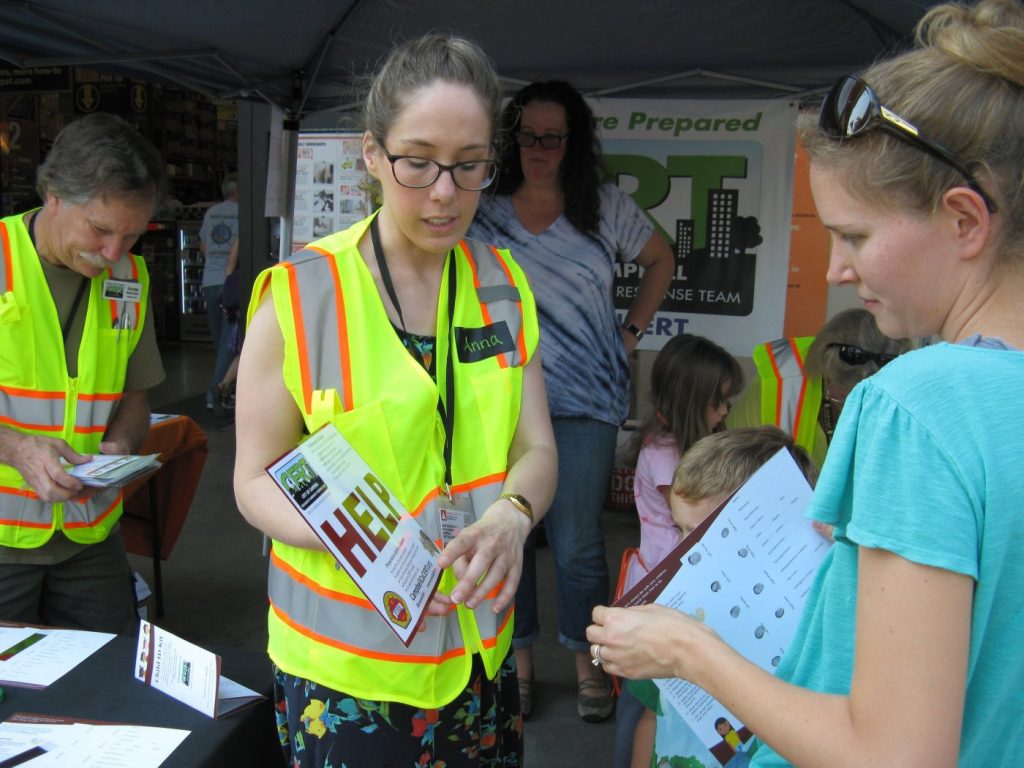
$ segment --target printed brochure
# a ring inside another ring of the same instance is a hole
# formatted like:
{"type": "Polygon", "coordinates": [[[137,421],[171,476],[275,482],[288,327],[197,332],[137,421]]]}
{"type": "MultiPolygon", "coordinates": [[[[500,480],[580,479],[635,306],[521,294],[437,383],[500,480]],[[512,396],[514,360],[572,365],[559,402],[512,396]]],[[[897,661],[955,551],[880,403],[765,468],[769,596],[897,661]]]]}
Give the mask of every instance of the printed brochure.
{"type": "MultiPolygon", "coordinates": [[[[680,610],[707,624],[741,654],[771,673],[778,666],[792,639],[814,577],[831,543],[815,531],[803,514],[813,492],[787,450],[783,448],[615,604],[619,607],[655,603],[680,610]]],[[[752,745],[752,733],[730,712],[695,684],[677,679],[655,680],[664,699],[669,701],[723,766],[752,745]]]]}
{"type": "Polygon", "coordinates": [[[409,645],[442,573],[436,559],[441,552],[424,530],[336,428],[329,423],[266,468],[276,483],[388,625],[405,645],[409,645]]]}

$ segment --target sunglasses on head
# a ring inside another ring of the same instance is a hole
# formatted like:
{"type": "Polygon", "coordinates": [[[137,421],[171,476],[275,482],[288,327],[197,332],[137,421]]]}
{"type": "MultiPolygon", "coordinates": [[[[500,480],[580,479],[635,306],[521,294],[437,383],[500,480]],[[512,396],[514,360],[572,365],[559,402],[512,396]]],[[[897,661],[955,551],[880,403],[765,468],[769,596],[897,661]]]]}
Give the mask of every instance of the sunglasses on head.
{"type": "Polygon", "coordinates": [[[825,135],[833,139],[848,139],[863,135],[875,128],[883,130],[944,162],[959,172],[967,182],[968,187],[981,196],[990,212],[997,212],[997,206],[990,196],[984,191],[974,176],[961,161],[939,144],[923,135],[916,126],[882,105],[872,88],[860,78],[853,76],[845,76],[836,83],[823,101],[819,118],[819,127],[825,135]]]}
{"type": "Polygon", "coordinates": [[[829,344],[828,348],[836,348],[841,361],[849,365],[858,366],[863,365],[870,361],[876,362],[880,367],[895,359],[898,355],[872,352],[867,351],[855,345],[843,344],[829,344]]]}

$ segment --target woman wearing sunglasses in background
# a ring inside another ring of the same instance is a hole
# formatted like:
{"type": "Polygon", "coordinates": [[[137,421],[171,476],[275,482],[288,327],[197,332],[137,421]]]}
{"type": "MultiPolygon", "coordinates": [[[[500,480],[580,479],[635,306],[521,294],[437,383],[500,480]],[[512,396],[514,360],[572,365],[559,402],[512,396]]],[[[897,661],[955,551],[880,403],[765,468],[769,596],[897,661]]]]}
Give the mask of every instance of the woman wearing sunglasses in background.
{"type": "Polygon", "coordinates": [[[729,428],[747,427],[773,424],[791,433],[808,452],[818,467],[822,466],[846,397],[855,384],[875,373],[885,364],[912,347],[908,339],[890,339],[881,333],[872,314],[863,308],[851,308],[840,312],[831,318],[813,338],[782,340],[760,346],[771,347],[784,342],[786,347],[794,346],[807,349],[800,374],[816,386],[804,385],[799,376],[794,395],[803,401],[803,407],[812,409],[807,418],[816,419],[810,431],[799,427],[795,430],[788,417],[779,415],[774,388],[766,387],[761,376],[775,376],[776,364],[766,359],[759,361],[755,350],[755,364],[757,375],[744,390],[739,402],[729,413],[726,421],[729,428]]]}
{"type": "Polygon", "coordinates": [[[880,332],[873,315],[866,310],[855,308],[841,311],[826,324],[810,346],[805,364],[809,376],[820,376],[822,383],[822,399],[819,415],[819,423],[826,443],[831,443],[841,411],[850,392],[857,383],[875,374],[885,365],[912,347],[909,338],[890,339],[880,332]]]}
{"type": "Polygon", "coordinates": [[[949,4],[933,8],[919,24],[917,48],[838,84],[825,100],[818,125],[803,123],[803,140],[810,153],[812,188],[820,216],[833,235],[829,281],[854,286],[884,333],[892,337],[938,335],[941,342],[901,356],[851,391],[811,504],[813,518],[835,525],[836,541],[816,580],[798,633],[775,678],[746,662],[701,624],[665,608],[596,609],[588,635],[607,670],[630,677],[682,677],[695,682],[729,707],[765,744],[754,757],[753,765],[1019,766],[1024,734],[1024,671],[1018,648],[1024,624],[1024,563],[1018,548],[1024,537],[1024,475],[1019,468],[1024,406],[1020,395],[1024,372],[1024,10],[1016,0],[986,0],[971,8],[949,4]]]}
{"type": "MultiPolygon", "coordinates": [[[[541,333],[542,363],[559,456],[557,493],[544,525],[555,558],[560,642],[574,653],[578,684],[578,713],[585,721],[603,721],[614,709],[606,676],[591,665],[585,633],[593,606],[608,600],[609,581],[605,548],[599,520],[614,460],[618,427],[627,417],[629,406],[629,376],[627,360],[651,320],[671,281],[675,261],[668,245],[629,196],[614,185],[601,183],[600,146],[594,131],[594,116],[583,98],[568,82],[536,82],[520,90],[505,108],[502,119],[500,168],[495,197],[482,201],[470,236],[511,249],[527,274],[536,296],[541,333]],[[612,306],[612,284],[616,261],[636,262],[645,272],[636,295],[621,325],[612,306]]],[[[539,635],[533,541],[531,535],[524,558],[524,572],[517,595],[514,640],[525,716],[531,712],[533,671],[531,647],[539,635]]]]}

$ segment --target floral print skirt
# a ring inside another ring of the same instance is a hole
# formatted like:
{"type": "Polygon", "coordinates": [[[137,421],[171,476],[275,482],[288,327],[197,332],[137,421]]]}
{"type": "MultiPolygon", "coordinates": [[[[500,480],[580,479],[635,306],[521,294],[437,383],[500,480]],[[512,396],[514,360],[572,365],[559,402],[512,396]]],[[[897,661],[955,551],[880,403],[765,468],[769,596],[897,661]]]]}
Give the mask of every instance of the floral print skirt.
{"type": "Polygon", "coordinates": [[[287,764],[295,768],[513,768],[522,766],[522,725],[514,654],[510,651],[494,680],[488,680],[480,657],[475,654],[467,688],[450,703],[437,709],[424,709],[399,703],[356,698],[275,669],[274,695],[278,731],[287,764]]]}

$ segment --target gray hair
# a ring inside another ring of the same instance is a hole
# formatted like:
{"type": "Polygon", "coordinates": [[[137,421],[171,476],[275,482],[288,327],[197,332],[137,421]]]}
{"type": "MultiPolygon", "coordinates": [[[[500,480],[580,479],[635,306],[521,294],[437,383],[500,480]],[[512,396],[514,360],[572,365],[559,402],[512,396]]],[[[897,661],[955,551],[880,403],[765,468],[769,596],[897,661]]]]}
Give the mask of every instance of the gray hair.
{"type": "Polygon", "coordinates": [[[831,383],[850,387],[877,372],[880,367],[877,361],[869,360],[861,365],[850,365],[842,361],[835,345],[855,345],[867,352],[890,355],[899,355],[911,349],[913,345],[909,339],[891,339],[880,332],[874,317],[869,311],[859,308],[851,308],[838,313],[823,326],[808,350],[805,366],[807,373],[812,376],[820,376],[831,383]]]}
{"type": "Polygon", "coordinates": [[[48,155],[37,171],[37,192],[44,201],[51,194],[72,204],[81,204],[103,195],[151,197],[156,205],[162,195],[164,182],[164,164],[157,150],[127,121],[109,113],[94,113],[68,124],[58,134],[48,155]]]}
{"type": "Polygon", "coordinates": [[[437,81],[466,85],[476,93],[489,119],[493,134],[501,109],[501,88],[492,64],[484,52],[474,43],[462,38],[435,34],[430,34],[408,41],[392,51],[370,83],[364,103],[364,126],[377,140],[384,141],[398,116],[415,93],[437,81]]]}

